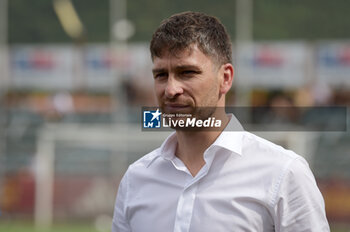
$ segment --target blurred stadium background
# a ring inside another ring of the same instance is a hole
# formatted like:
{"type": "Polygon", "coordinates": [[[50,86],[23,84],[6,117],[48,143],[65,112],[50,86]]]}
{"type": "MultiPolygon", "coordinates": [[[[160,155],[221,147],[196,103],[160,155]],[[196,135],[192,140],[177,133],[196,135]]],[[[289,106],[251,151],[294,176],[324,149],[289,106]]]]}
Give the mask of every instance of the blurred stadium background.
{"type": "MultiPolygon", "coordinates": [[[[30,1],[12,0],[0,0],[0,231],[65,231],[109,231],[117,187],[121,177],[129,164],[159,145],[168,133],[142,132],[140,122],[141,106],[156,106],[154,95],[148,46],[151,35],[162,19],[174,13],[188,10],[201,11],[218,16],[226,26],[232,37],[236,71],[234,86],[228,97],[228,105],[251,106],[279,105],[284,106],[350,106],[350,34],[349,1],[309,0],[284,1],[274,0],[223,0],[179,1],[161,0],[152,1],[102,0],[98,1],[88,0],[34,0],[30,1]]],[[[258,132],[262,136],[297,152],[308,159],[325,199],[327,215],[333,231],[350,231],[350,133],[348,127],[346,132],[258,132]]]]}

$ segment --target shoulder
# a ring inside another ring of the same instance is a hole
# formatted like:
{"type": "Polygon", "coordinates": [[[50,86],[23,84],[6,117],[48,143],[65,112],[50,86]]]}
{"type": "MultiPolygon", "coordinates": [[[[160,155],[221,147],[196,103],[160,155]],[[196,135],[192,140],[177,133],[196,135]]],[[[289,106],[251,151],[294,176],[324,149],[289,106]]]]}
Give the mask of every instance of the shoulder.
{"type": "Polygon", "coordinates": [[[132,178],[133,179],[138,176],[140,177],[145,176],[145,175],[150,164],[160,156],[160,152],[159,149],[161,148],[158,148],[148,153],[131,164],[130,164],[123,177],[121,181],[121,184],[129,185],[128,184],[132,178]]]}
{"type": "Polygon", "coordinates": [[[293,151],[285,148],[272,142],[267,140],[252,133],[248,132],[244,132],[243,141],[243,151],[245,155],[259,159],[273,162],[274,163],[286,164],[286,162],[296,160],[294,159],[301,160],[302,162],[306,162],[304,158],[293,151]]]}
{"type": "Polygon", "coordinates": [[[155,160],[160,157],[160,148],[157,148],[143,156],[137,160],[133,163],[129,165],[128,171],[132,171],[136,169],[145,168],[146,168],[155,160]]]}
{"type": "Polygon", "coordinates": [[[270,188],[272,199],[270,199],[272,204],[274,204],[276,200],[276,195],[279,193],[282,183],[287,183],[292,179],[300,184],[307,179],[314,184],[314,178],[307,162],[303,157],[294,152],[251,133],[247,132],[244,135],[243,142],[242,157],[247,166],[261,177],[270,188]]]}

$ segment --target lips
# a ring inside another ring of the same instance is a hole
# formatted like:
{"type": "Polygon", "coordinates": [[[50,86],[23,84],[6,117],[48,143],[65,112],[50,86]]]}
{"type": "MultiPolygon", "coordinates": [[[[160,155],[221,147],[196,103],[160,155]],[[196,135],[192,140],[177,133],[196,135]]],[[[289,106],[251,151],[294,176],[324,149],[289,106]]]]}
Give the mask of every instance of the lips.
{"type": "Polygon", "coordinates": [[[178,104],[165,104],[166,107],[179,108],[188,107],[188,105],[178,104]]]}
{"type": "Polygon", "coordinates": [[[188,111],[191,107],[189,105],[174,103],[167,103],[169,104],[164,104],[164,108],[165,112],[179,112],[188,111]]]}

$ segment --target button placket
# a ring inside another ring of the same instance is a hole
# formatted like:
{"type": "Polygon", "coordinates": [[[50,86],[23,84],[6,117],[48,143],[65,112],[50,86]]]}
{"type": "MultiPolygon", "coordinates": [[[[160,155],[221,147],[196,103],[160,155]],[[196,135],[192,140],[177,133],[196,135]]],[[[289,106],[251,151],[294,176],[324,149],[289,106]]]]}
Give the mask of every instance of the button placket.
{"type": "Polygon", "coordinates": [[[185,186],[183,191],[179,198],[176,214],[176,216],[174,228],[174,232],[188,232],[190,228],[191,221],[193,212],[194,204],[200,179],[201,179],[207,174],[208,170],[207,165],[205,165],[195,178],[192,178],[186,186],[185,186]]]}
{"type": "Polygon", "coordinates": [[[196,193],[198,186],[198,184],[193,184],[189,187],[184,189],[184,190],[179,199],[177,208],[176,217],[175,221],[174,232],[188,232],[190,226],[192,215],[194,203],[196,197],[196,193]]]}
{"type": "MultiPolygon", "coordinates": [[[[208,159],[207,155],[210,149],[208,149],[204,154],[204,156],[206,163],[201,169],[196,176],[190,179],[184,187],[183,191],[179,198],[176,213],[174,228],[174,232],[189,232],[193,212],[194,204],[196,197],[198,186],[202,178],[207,175],[210,166],[212,162],[212,157],[208,159]]],[[[173,160],[174,166],[179,170],[184,171],[192,177],[186,166],[179,160],[173,160]],[[176,162],[180,161],[180,163],[176,162]]]]}

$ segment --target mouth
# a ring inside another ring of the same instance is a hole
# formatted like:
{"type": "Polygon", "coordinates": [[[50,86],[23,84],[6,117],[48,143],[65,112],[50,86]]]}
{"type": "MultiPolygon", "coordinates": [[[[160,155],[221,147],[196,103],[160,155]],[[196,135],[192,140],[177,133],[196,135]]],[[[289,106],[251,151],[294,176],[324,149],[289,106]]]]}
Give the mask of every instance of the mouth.
{"type": "Polygon", "coordinates": [[[167,112],[179,112],[188,111],[191,107],[189,105],[177,104],[173,103],[175,104],[169,103],[171,104],[165,104],[164,106],[164,110],[167,112]]]}

